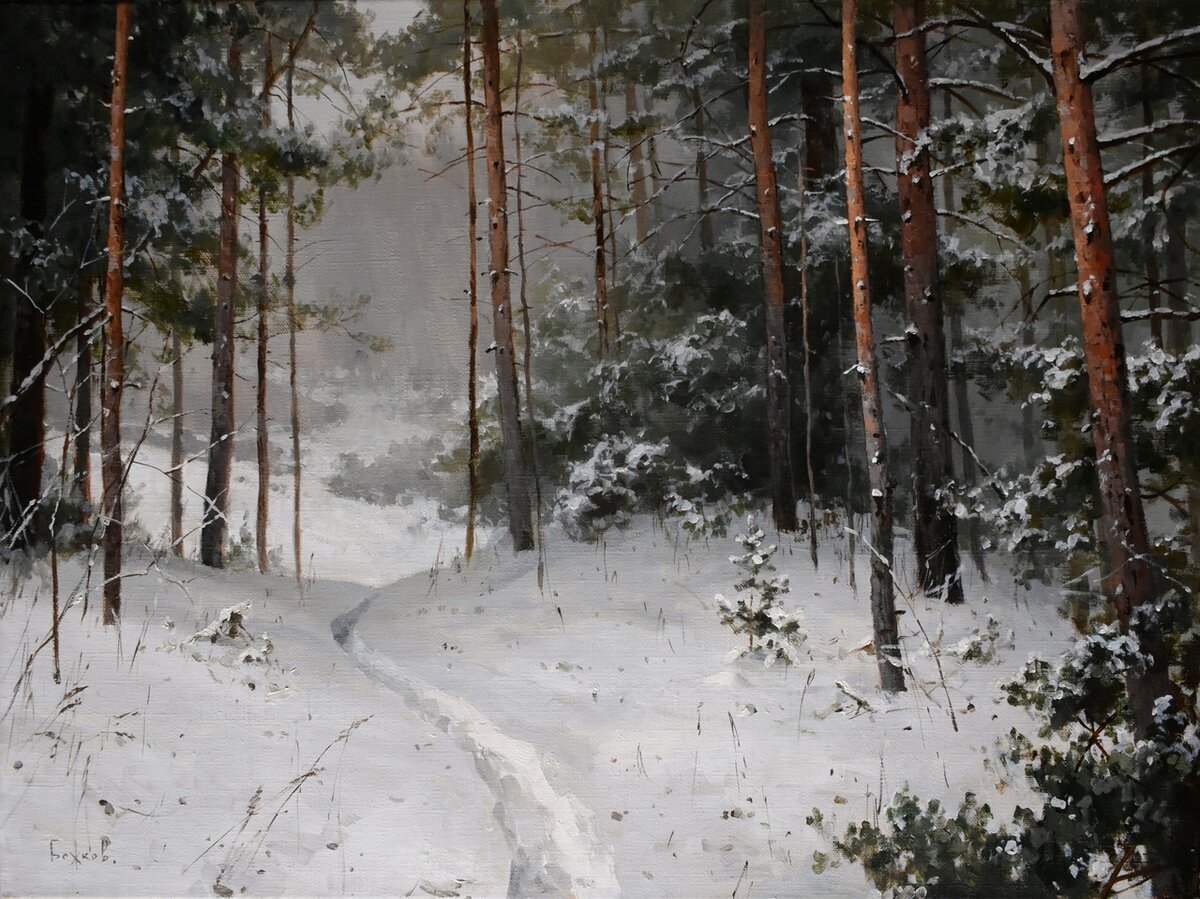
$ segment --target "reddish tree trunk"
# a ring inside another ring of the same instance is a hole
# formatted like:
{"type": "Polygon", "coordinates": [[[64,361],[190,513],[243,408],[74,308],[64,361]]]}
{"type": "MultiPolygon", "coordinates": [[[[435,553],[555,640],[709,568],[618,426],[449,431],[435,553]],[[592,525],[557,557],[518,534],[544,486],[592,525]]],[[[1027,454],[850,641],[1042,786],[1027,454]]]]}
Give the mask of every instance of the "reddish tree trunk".
{"type": "Polygon", "coordinates": [[[856,46],[857,0],[843,0],[841,24],[843,82],[843,107],[851,281],[864,432],[871,497],[871,599],[875,647],[882,688],[889,692],[903,691],[905,687],[900,658],[891,566],[893,550],[892,486],[888,472],[888,451],[877,366],[868,265],[868,236],[862,172],[862,145],[856,46]]]}
{"type": "Polygon", "coordinates": [[[749,28],[749,79],[748,122],[755,167],[756,198],[760,224],[760,244],[766,330],[766,365],[767,422],[774,524],[781,531],[794,531],[797,527],[796,502],[793,479],[790,438],[791,399],[787,365],[781,222],[767,105],[765,46],[765,26],[762,0],[748,0],[749,28]]]}
{"type": "MultiPolygon", "coordinates": [[[[489,204],[490,278],[494,349],[496,359],[502,448],[507,495],[510,532],[516,552],[532,549],[534,544],[529,497],[529,483],[520,418],[513,336],[505,158],[503,142],[503,111],[500,81],[499,23],[495,0],[482,0],[482,50],[484,66],[489,204]]],[[[603,257],[604,247],[600,242],[597,255],[603,257]]]]}
{"type": "Polygon", "coordinates": [[[947,602],[963,602],[963,597],[957,541],[957,522],[950,506],[936,495],[953,480],[949,427],[948,387],[938,255],[937,217],[930,171],[930,157],[925,141],[931,118],[924,31],[916,30],[925,20],[924,0],[897,0],[893,7],[893,25],[898,37],[895,48],[897,74],[902,86],[897,95],[897,181],[902,224],[902,254],[906,303],[909,379],[914,498],[914,537],[918,582],[924,590],[943,595],[947,602]]]}
{"type": "MultiPolygon", "coordinates": [[[[235,152],[226,152],[222,158],[221,216],[218,256],[218,272],[214,321],[213,365],[211,406],[212,419],[201,543],[201,562],[217,569],[224,567],[228,528],[228,516],[235,429],[235,311],[238,289],[239,160],[235,152]]],[[[235,80],[240,70],[240,48],[236,37],[231,37],[228,58],[229,73],[235,80]]]]}
{"type": "Polygon", "coordinates": [[[468,212],[469,262],[468,405],[469,452],[468,461],[469,496],[465,543],[465,557],[469,561],[473,555],[479,492],[478,468],[480,449],[477,396],[478,305],[477,192],[476,188],[473,101],[470,0],[464,0],[463,77],[465,112],[468,212]]]}
{"type": "Polygon", "coordinates": [[[123,0],[116,5],[114,54],[110,114],[110,168],[105,303],[107,315],[103,384],[101,388],[101,458],[103,489],[103,568],[104,572],[103,621],[105,625],[116,624],[120,618],[122,541],[123,536],[122,507],[123,468],[121,454],[120,406],[124,384],[124,346],[122,306],[124,291],[125,209],[125,119],[128,49],[132,10],[130,0],[123,0]]]}
{"type": "MultiPolygon", "coordinates": [[[[1126,368],[1111,229],[1091,90],[1079,70],[1087,48],[1082,0],[1050,0],[1051,57],[1078,274],[1078,289],[1101,512],[1101,526],[1111,569],[1105,580],[1113,599],[1122,632],[1133,631],[1151,660],[1144,670],[1132,669],[1126,674],[1126,689],[1137,739],[1144,739],[1153,731],[1155,701],[1171,694],[1167,651],[1159,623],[1151,606],[1158,596],[1132,438],[1126,368]],[[1133,612],[1146,607],[1136,622],[1133,612]]],[[[1192,895],[1197,883],[1196,870],[1180,871],[1167,860],[1187,854],[1165,851],[1158,855],[1151,846],[1152,890],[1156,898],[1192,895]]],[[[1178,833],[1195,857],[1195,828],[1178,833]]]]}

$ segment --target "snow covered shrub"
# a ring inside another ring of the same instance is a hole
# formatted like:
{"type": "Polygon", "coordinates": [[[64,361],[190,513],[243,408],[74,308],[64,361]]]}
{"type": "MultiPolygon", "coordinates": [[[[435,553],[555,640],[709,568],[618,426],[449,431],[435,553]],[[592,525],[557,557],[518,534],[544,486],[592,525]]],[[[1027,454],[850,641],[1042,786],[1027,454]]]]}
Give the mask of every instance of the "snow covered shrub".
{"type": "MultiPolygon", "coordinates": [[[[1000,623],[989,613],[983,629],[976,628],[973,633],[947,649],[946,653],[963,661],[974,661],[986,663],[994,660],[1001,636],[1000,623]]],[[[1010,628],[1007,638],[1007,645],[1012,649],[1015,645],[1015,633],[1010,628]]]]}
{"type": "Polygon", "coordinates": [[[749,655],[760,655],[768,667],[780,660],[791,664],[799,661],[801,648],[808,636],[802,629],[803,617],[799,610],[787,611],[779,599],[790,591],[788,577],[776,575],[772,559],[778,549],[777,545],[764,546],[765,534],[750,515],[747,519],[747,532],[735,538],[746,552],[729,558],[742,577],[734,586],[739,595],[730,600],[721,594],[716,595],[722,622],[731,627],[734,633],[748,635],[748,648],[732,650],[727,658],[731,660],[749,655]]]}
{"type": "Polygon", "coordinates": [[[605,436],[593,446],[589,457],[572,466],[567,487],[559,490],[554,515],[575,539],[594,539],[606,529],[627,525],[641,502],[652,501],[662,496],[665,474],[664,458],[668,452],[665,441],[657,443],[639,441],[621,433],[605,436]]]}
{"type": "Polygon", "coordinates": [[[890,831],[866,822],[852,827],[835,845],[844,856],[858,860],[881,891],[914,884],[925,885],[929,897],[1092,896],[1105,884],[1134,884],[1169,870],[1177,879],[1176,895],[1196,895],[1200,889],[1200,837],[1195,812],[1200,790],[1200,733],[1196,715],[1197,657],[1200,652],[1200,632],[1186,603],[1169,597],[1150,609],[1136,612],[1128,633],[1122,635],[1116,625],[1102,625],[1083,637],[1056,664],[1034,658],[1004,690],[1010,703],[1030,709],[1042,723],[1037,740],[1011,730],[1002,758],[1007,767],[1023,774],[1040,798],[1040,807],[1016,807],[1010,824],[993,829],[986,805],[976,808],[969,793],[957,818],[948,820],[934,801],[924,807],[908,793],[898,794],[887,813],[890,831]],[[1170,694],[1158,697],[1145,738],[1136,739],[1125,677],[1148,663],[1138,635],[1161,628],[1172,660],[1170,694]]]}
{"type": "MultiPolygon", "coordinates": [[[[183,642],[179,647],[185,649],[207,645],[212,647],[209,659],[231,667],[236,664],[270,664],[274,646],[268,635],[264,634],[255,639],[247,629],[246,620],[252,607],[248,601],[221,610],[217,618],[183,642]]],[[[193,657],[200,658],[193,649],[193,657]]]]}
{"type": "MultiPolygon", "coordinates": [[[[906,897],[936,899],[993,899],[997,897],[1036,899],[1057,895],[1030,877],[1017,841],[1002,827],[992,830],[992,810],[969,792],[954,816],[949,818],[936,798],[925,804],[905,790],[898,793],[885,811],[888,829],[867,821],[850,825],[843,837],[834,840],[835,849],[845,857],[859,862],[875,886],[888,899],[906,897]]],[[[809,818],[810,825],[819,825],[822,818],[818,809],[809,818]]]]}

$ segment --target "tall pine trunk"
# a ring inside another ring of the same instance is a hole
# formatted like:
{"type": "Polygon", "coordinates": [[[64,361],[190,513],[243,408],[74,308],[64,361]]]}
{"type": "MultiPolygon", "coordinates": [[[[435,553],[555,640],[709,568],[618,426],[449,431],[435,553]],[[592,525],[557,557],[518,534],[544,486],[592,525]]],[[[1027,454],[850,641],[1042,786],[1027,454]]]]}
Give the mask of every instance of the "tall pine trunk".
{"type": "Polygon", "coordinates": [[[110,169],[105,302],[107,316],[103,383],[101,387],[101,457],[103,492],[103,624],[116,624],[120,618],[123,523],[122,491],[123,477],[121,446],[120,406],[125,378],[123,320],[125,228],[125,120],[128,48],[133,4],[127,0],[121,0],[116,7],[110,114],[110,169]]]}
{"type": "Polygon", "coordinates": [[[748,122],[755,167],[756,195],[760,226],[760,246],[765,318],[767,426],[774,526],[779,530],[790,532],[797,529],[796,502],[793,479],[791,449],[791,399],[787,363],[781,221],[767,105],[764,0],[748,0],[749,32],[749,73],[748,122]]]}
{"type": "MultiPolygon", "coordinates": [[[[235,152],[227,151],[222,157],[221,217],[218,254],[218,272],[215,307],[211,403],[212,419],[201,543],[201,562],[209,567],[223,568],[224,564],[228,532],[228,520],[235,425],[235,311],[238,289],[239,160],[235,152]]],[[[231,79],[235,82],[240,72],[240,45],[235,34],[229,39],[228,66],[231,79]]],[[[232,105],[233,97],[226,99],[232,105]]]]}
{"type": "MultiPolygon", "coordinates": [[[[639,246],[647,240],[649,227],[648,222],[646,179],[643,162],[642,139],[636,129],[631,129],[629,139],[630,187],[634,206],[635,234],[636,242],[639,246]]],[[[625,80],[625,101],[626,117],[631,123],[639,117],[638,86],[634,80],[625,80]]]]}
{"type": "MultiPolygon", "coordinates": [[[[1078,274],[1078,292],[1100,500],[1101,522],[1110,568],[1104,584],[1112,594],[1121,631],[1134,633],[1149,660],[1144,669],[1130,669],[1126,675],[1126,690],[1137,739],[1151,735],[1157,700],[1172,693],[1168,669],[1169,658],[1159,621],[1152,606],[1159,597],[1139,483],[1130,416],[1127,375],[1111,229],[1091,89],[1079,71],[1087,48],[1082,0],[1050,0],[1051,58],[1078,274]],[[1144,614],[1134,623],[1134,612],[1140,608],[1144,614]]],[[[1196,861],[1189,870],[1180,870],[1175,859],[1196,857],[1197,823],[1177,830],[1178,847],[1149,847],[1153,894],[1158,898],[1189,896],[1197,881],[1196,861]]]]}
{"type": "MultiPolygon", "coordinates": [[[[592,215],[594,235],[594,264],[593,269],[598,337],[597,358],[602,361],[609,357],[609,319],[607,259],[605,224],[604,185],[600,141],[600,110],[596,76],[594,72],[588,78],[590,163],[592,190],[592,215]]],[[[596,35],[594,29],[589,35],[589,52],[594,65],[597,53],[596,35]]]]}
{"type": "Polygon", "coordinates": [[[856,45],[857,0],[842,0],[841,23],[847,210],[851,267],[851,285],[856,336],[857,367],[862,399],[862,413],[871,498],[871,601],[875,648],[882,689],[888,692],[904,691],[905,686],[900,657],[891,565],[893,553],[892,487],[888,469],[888,454],[871,313],[872,307],[868,266],[868,237],[862,170],[862,144],[856,45]]]}
{"type": "MultiPolygon", "coordinates": [[[[267,408],[267,379],[270,295],[268,202],[266,185],[260,185],[258,195],[259,285],[257,300],[256,407],[256,452],[258,476],[256,511],[256,546],[259,571],[266,574],[269,570],[267,536],[269,515],[270,465],[267,408]]],[[[270,36],[267,35],[264,57],[263,122],[264,129],[269,128],[271,120],[269,90],[273,65],[270,36]]]]}
{"type": "MultiPolygon", "coordinates": [[[[499,23],[495,0],[482,0],[482,51],[484,67],[489,205],[490,287],[493,322],[493,350],[496,359],[502,451],[508,502],[509,526],[515,552],[532,549],[534,544],[529,495],[529,483],[520,418],[513,336],[507,202],[507,185],[503,139],[503,110],[500,80],[499,23]]],[[[601,242],[598,255],[604,255],[601,242]]]]}
{"type": "Polygon", "coordinates": [[[184,557],[182,520],[184,477],[183,419],[184,411],[184,371],[182,343],[177,330],[173,330],[171,337],[172,367],[172,403],[170,528],[173,553],[180,558],[184,557]]]}
{"type": "MultiPolygon", "coordinates": [[[[82,329],[77,339],[73,451],[73,475],[75,496],[84,506],[82,516],[85,521],[91,514],[90,507],[93,501],[91,485],[91,433],[93,376],[92,334],[86,329],[82,329]]],[[[78,298],[77,321],[82,324],[92,313],[95,279],[91,274],[82,277],[78,298]]]]}
{"type": "Polygon", "coordinates": [[[475,166],[475,143],[474,136],[470,0],[464,0],[463,77],[466,143],[468,214],[469,266],[468,396],[468,420],[469,442],[468,467],[468,509],[465,543],[465,557],[469,561],[473,555],[479,494],[479,465],[480,445],[477,390],[478,374],[478,225],[478,208],[475,166]]]}
{"type": "MultiPolygon", "coordinates": [[[[302,499],[301,430],[298,386],[297,333],[299,326],[295,289],[295,258],[296,236],[295,205],[295,177],[290,171],[286,178],[286,236],[284,281],[287,300],[290,412],[290,421],[293,467],[293,549],[295,576],[298,588],[302,586],[303,575],[302,556],[302,499]]],[[[286,109],[289,132],[295,130],[294,103],[294,69],[296,46],[293,42],[289,47],[289,62],[285,77],[286,109]]]]}
{"type": "Polygon", "coordinates": [[[930,102],[924,31],[917,28],[925,21],[925,0],[897,0],[893,6],[893,27],[898,36],[895,47],[896,70],[902,86],[897,95],[897,183],[902,225],[901,237],[907,322],[907,338],[915,510],[913,527],[918,582],[923,589],[954,603],[963,602],[956,520],[950,504],[937,496],[953,479],[949,426],[948,384],[938,252],[937,214],[930,171],[930,155],[925,141],[930,122],[930,102]]]}
{"type": "MultiPolygon", "coordinates": [[[[1127,373],[1109,217],[1091,89],[1079,73],[1086,46],[1081,0],[1051,0],[1051,56],[1078,273],[1078,288],[1101,513],[1101,528],[1111,569],[1104,582],[1113,597],[1121,632],[1133,632],[1149,660],[1143,669],[1131,669],[1126,675],[1126,690],[1137,739],[1146,739],[1153,731],[1155,703],[1172,692],[1168,669],[1169,657],[1159,622],[1151,605],[1159,598],[1138,478],[1127,394],[1127,373]],[[1141,607],[1145,611],[1136,622],[1133,613],[1141,607]]],[[[1190,854],[1175,847],[1149,847],[1154,897],[1190,896],[1198,872],[1180,869],[1175,861],[1190,854]]],[[[1178,830],[1176,838],[1195,858],[1196,825],[1178,830]]]]}

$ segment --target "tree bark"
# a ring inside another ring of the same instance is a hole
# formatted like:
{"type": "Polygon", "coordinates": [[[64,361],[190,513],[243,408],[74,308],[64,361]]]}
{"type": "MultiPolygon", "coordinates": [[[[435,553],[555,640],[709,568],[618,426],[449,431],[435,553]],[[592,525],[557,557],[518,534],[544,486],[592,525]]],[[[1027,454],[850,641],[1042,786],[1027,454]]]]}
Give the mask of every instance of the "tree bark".
{"type": "MultiPolygon", "coordinates": [[[[1104,582],[1113,597],[1121,632],[1133,632],[1150,661],[1144,669],[1131,669],[1126,676],[1126,689],[1137,739],[1145,739],[1153,730],[1155,701],[1171,694],[1167,650],[1159,621],[1152,607],[1159,595],[1140,490],[1127,393],[1127,372],[1111,231],[1091,87],[1080,76],[1080,66],[1086,52],[1085,23],[1081,0],[1050,0],[1051,59],[1078,273],[1078,290],[1100,500],[1101,526],[1111,568],[1104,582]],[[1144,611],[1134,621],[1134,611],[1144,611]]],[[[1197,870],[1180,870],[1171,860],[1189,855],[1149,846],[1153,893],[1157,898],[1190,896],[1197,883],[1197,870]]],[[[1196,825],[1180,829],[1177,837],[1195,858],[1196,825]]]]}
{"type": "Polygon", "coordinates": [[[184,407],[184,372],[182,343],[177,330],[173,330],[171,335],[172,345],[172,419],[171,442],[171,487],[170,526],[173,553],[180,558],[184,556],[182,519],[184,476],[183,423],[184,407]]]}
{"type": "MultiPolygon", "coordinates": [[[[267,408],[267,372],[268,358],[270,293],[268,204],[266,185],[260,185],[258,195],[259,287],[257,300],[256,409],[256,452],[258,476],[256,511],[256,546],[259,571],[266,574],[269,570],[267,536],[269,516],[270,465],[267,408]]],[[[269,127],[271,120],[269,92],[273,65],[270,34],[265,39],[263,106],[262,116],[264,128],[269,127]]]]}
{"type": "MultiPolygon", "coordinates": [[[[500,82],[499,23],[495,0],[482,0],[482,50],[484,66],[489,204],[490,287],[493,322],[494,353],[496,358],[502,450],[508,501],[509,526],[515,552],[533,549],[534,543],[529,498],[529,477],[526,465],[519,406],[513,336],[505,158],[503,142],[503,109],[500,82]]],[[[598,246],[598,256],[603,257],[603,242],[598,246]]]]}
{"type": "Polygon", "coordinates": [[[796,531],[797,520],[791,451],[791,397],[787,366],[781,220],[767,106],[765,39],[763,0],[748,0],[749,32],[749,73],[748,122],[755,167],[756,198],[760,224],[760,245],[765,317],[767,422],[774,524],[779,531],[796,531]]]}
{"type": "MultiPolygon", "coordinates": [[[[597,358],[602,362],[609,356],[609,316],[604,195],[600,142],[600,110],[596,78],[594,73],[588,78],[590,163],[592,186],[592,214],[594,233],[594,280],[596,304],[596,318],[598,333],[597,358]]],[[[597,51],[596,35],[594,29],[589,36],[589,52],[594,65],[597,51]]]]}
{"type": "Polygon", "coordinates": [[[841,29],[843,81],[843,109],[851,279],[863,421],[871,498],[871,601],[876,655],[882,688],[887,692],[903,691],[905,686],[899,648],[891,566],[893,553],[892,486],[888,471],[888,451],[877,366],[867,254],[868,235],[862,172],[862,145],[856,46],[857,0],[842,0],[841,29]]]}
{"type": "MultiPolygon", "coordinates": [[[[631,130],[629,140],[630,185],[634,207],[635,229],[636,242],[639,246],[647,240],[648,234],[647,196],[641,137],[635,130],[631,130]]],[[[625,83],[625,98],[626,116],[629,121],[639,117],[638,89],[636,82],[628,79],[625,83]]]]}
{"type": "Polygon", "coordinates": [[[896,0],[893,6],[893,28],[898,35],[895,52],[897,74],[902,84],[897,96],[897,183],[902,225],[901,242],[907,319],[907,340],[915,510],[913,527],[918,583],[927,592],[943,596],[948,603],[964,601],[957,542],[957,522],[950,505],[937,495],[954,480],[949,434],[948,384],[938,252],[937,218],[926,138],[931,118],[924,31],[918,29],[925,19],[925,0],[896,0]]]}
{"type": "Polygon", "coordinates": [[[465,543],[465,557],[469,561],[473,555],[479,492],[478,468],[480,451],[477,390],[478,344],[478,214],[475,163],[476,156],[474,139],[471,28],[470,8],[471,0],[464,0],[463,75],[465,116],[468,208],[469,265],[468,405],[469,454],[468,459],[468,486],[469,496],[465,543]]]}
{"type": "MultiPolygon", "coordinates": [[[[1085,52],[1084,16],[1080,0],[1051,0],[1051,55],[1078,272],[1078,288],[1101,511],[1101,526],[1111,569],[1104,581],[1113,598],[1122,633],[1133,631],[1150,660],[1145,669],[1128,671],[1125,684],[1137,739],[1144,739],[1152,733],[1155,701],[1171,694],[1167,652],[1159,622],[1151,609],[1134,621],[1134,612],[1155,602],[1157,592],[1134,452],[1127,394],[1127,375],[1109,217],[1090,86],[1081,79],[1079,68],[1085,52]]],[[[1195,871],[1180,871],[1169,860],[1179,854],[1164,852],[1159,860],[1151,846],[1152,892],[1157,897],[1186,896],[1195,884],[1195,871]]]]}
{"type": "MultiPolygon", "coordinates": [[[[93,501],[91,485],[91,433],[93,377],[92,334],[82,329],[77,339],[73,449],[74,456],[73,473],[75,495],[85,508],[81,512],[81,518],[86,521],[91,513],[90,507],[93,501]]],[[[92,314],[95,279],[92,275],[86,275],[82,277],[78,300],[77,321],[82,322],[92,314]]]]}
{"type": "Polygon", "coordinates": [[[707,116],[699,89],[693,86],[691,93],[693,102],[696,134],[700,139],[697,143],[696,160],[695,164],[697,180],[699,227],[699,243],[702,256],[706,255],[713,250],[715,243],[714,231],[709,208],[708,152],[705,140],[706,134],[705,117],[707,116]]]}
{"type": "MultiPolygon", "coordinates": [[[[28,545],[33,537],[27,513],[41,501],[42,475],[45,462],[45,370],[18,395],[9,419],[9,452],[5,458],[11,499],[6,502],[12,517],[5,530],[14,529],[9,540],[19,545],[28,545]]],[[[43,237],[47,212],[47,137],[51,125],[54,96],[53,88],[47,81],[34,79],[27,90],[22,138],[19,207],[25,230],[35,241],[43,237]]],[[[47,325],[44,305],[18,291],[15,299],[12,358],[11,392],[15,393],[42,361],[47,348],[47,325]]],[[[34,276],[26,281],[36,296],[38,279],[34,265],[35,248],[22,255],[19,272],[34,276]]],[[[5,383],[3,392],[7,395],[11,388],[5,383]]]]}
{"type": "MultiPolygon", "coordinates": [[[[295,177],[290,171],[286,178],[286,238],[284,279],[287,301],[289,369],[290,421],[293,464],[293,548],[295,575],[298,589],[302,589],[303,576],[302,555],[302,525],[301,508],[302,498],[301,429],[298,388],[297,333],[299,325],[295,291],[295,258],[296,236],[295,207],[295,177]]],[[[289,45],[289,63],[286,74],[286,107],[289,131],[295,130],[294,105],[294,76],[296,44],[289,45]]]]}
{"type": "Polygon", "coordinates": [[[117,624],[120,618],[123,523],[122,493],[123,473],[121,450],[120,406],[125,379],[123,321],[125,226],[125,120],[128,48],[133,4],[127,0],[121,0],[116,7],[110,114],[110,167],[105,302],[107,315],[103,382],[101,386],[101,456],[103,491],[103,624],[117,624]]]}
{"type": "MultiPolygon", "coordinates": [[[[222,155],[221,216],[214,330],[211,407],[212,419],[201,543],[201,562],[209,567],[224,568],[228,532],[228,518],[235,425],[235,311],[238,289],[239,160],[236,152],[228,151],[222,155]]],[[[240,71],[240,48],[237,36],[231,36],[228,54],[228,66],[231,77],[235,81],[240,71]]]]}

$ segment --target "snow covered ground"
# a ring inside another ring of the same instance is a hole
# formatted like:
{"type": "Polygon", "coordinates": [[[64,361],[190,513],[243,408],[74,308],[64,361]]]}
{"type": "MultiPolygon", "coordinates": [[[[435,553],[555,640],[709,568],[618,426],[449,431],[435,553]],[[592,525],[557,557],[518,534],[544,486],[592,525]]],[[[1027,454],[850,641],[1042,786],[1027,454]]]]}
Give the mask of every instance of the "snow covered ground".
{"type": "Polygon", "coordinates": [[[75,603],[62,620],[62,684],[53,683],[49,645],[24,665],[48,631],[50,581],[45,568],[5,595],[0,627],[4,745],[0,779],[0,893],[12,894],[170,895],[290,895],[865,896],[871,890],[852,864],[814,870],[814,852],[830,854],[827,837],[804,822],[816,806],[834,833],[853,820],[868,819],[905,783],[922,796],[959,798],[970,789],[1004,815],[1026,788],[991,760],[995,738],[1029,721],[997,698],[996,683],[1032,652],[1057,655],[1071,633],[1052,596],[1027,594],[1008,583],[969,583],[966,607],[902,600],[905,658],[913,673],[910,691],[889,702],[877,691],[866,594],[850,590],[840,540],[829,537],[815,572],[803,547],[784,544],[777,563],[793,582],[787,601],[805,612],[808,659],[790,668],[723,659],[742,642],[720,623],[713,595],[733,586],[733,540],[690,541],[645,519],[593,546],[551,539],[546,590],[538,591],[534,559],[490,545],[463,569],[445,547],[406,559],[411,576],[374,590],[367,569],[358,583],[315,581],[301,597],[288,577],[216,572],[173,558],[133,557],[120,635],[97,625],[98,596],[81,615],[82,559],[63,560],[59,591],[75,603]],[[999,623],[996,660],[964,663],[946,649],[986,627],[989,614],[999,623]],[[244,602],[250,640],[188,640],[228,608],[244,602]],[[263,633],[272,643],[265,662],[240,659],[261,654],[263,633]]]}

